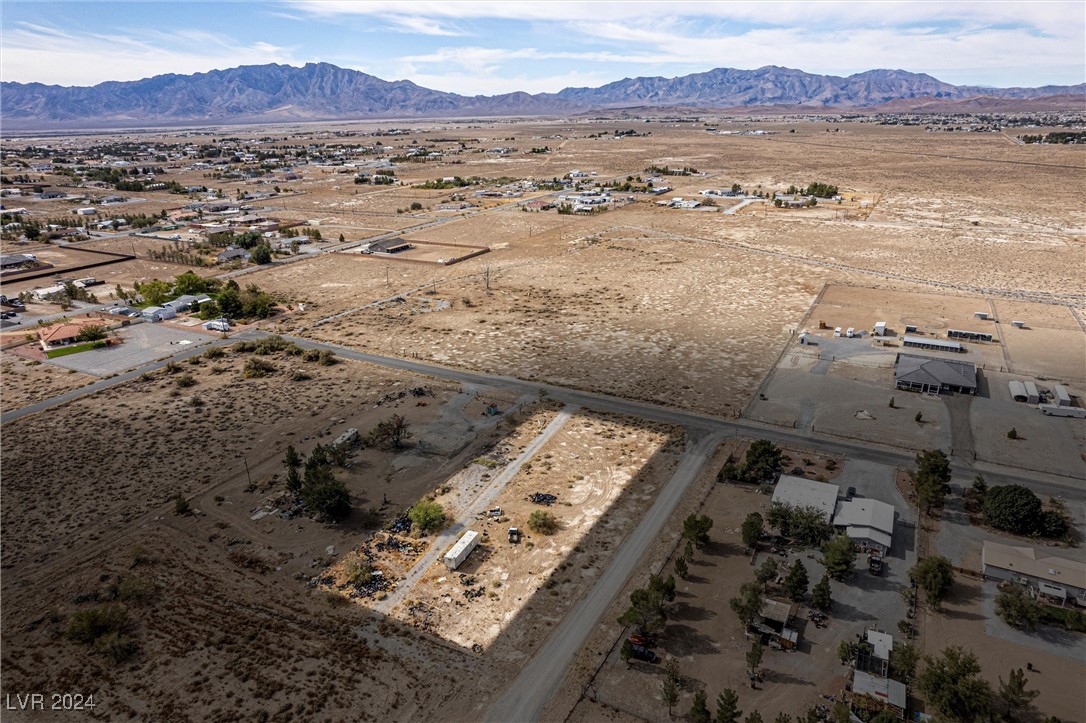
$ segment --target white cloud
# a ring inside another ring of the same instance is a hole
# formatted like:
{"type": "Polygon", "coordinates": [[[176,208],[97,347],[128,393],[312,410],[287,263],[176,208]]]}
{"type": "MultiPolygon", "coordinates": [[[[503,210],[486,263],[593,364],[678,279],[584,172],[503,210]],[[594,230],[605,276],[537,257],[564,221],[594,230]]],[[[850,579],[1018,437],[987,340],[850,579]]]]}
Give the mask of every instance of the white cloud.
{"type": "Polygon", "coordinates": [[[54,27],[26,23],[3,34],[3,78],[29,79],[48,84],[75,85],[93,85],[108,80],[121,81],[136,80],[166,73],[186,74],[235,67],[239,65],[274,63],[300,64],[292,49],[261,42],[244,45],[227,36],[194,29],[172,30],[168,33],[152,31],[133,37],[117,34],[101,34],[63,31],[54,27]]]}

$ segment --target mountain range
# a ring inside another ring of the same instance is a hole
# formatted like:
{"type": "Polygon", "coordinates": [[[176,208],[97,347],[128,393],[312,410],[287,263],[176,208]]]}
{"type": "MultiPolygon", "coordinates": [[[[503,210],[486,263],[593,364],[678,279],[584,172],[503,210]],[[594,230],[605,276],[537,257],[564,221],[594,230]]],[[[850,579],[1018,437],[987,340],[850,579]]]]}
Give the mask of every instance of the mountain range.
{"type": "Polygon", "coordinates": [[[466,96],[429,89],[405,80],[389,81],[326,63],[309,63],[302,67],[274,64],[247,66],[187,75],[167,74],[130,82],[106,82],[90,87],[66,87],[36,83],[1,82],[3,124],[6,129],[123,127],[185,123],[235,123],[394,118],[561,115],[620,108],[755,109],[797,107],[828,112],[874,108],[886,104],[901,112],[917,107],[953,109],[955,102],[981,98],[1001,100],[980,104],[988,108],[1020,106],[1024,109],[1083,109],[1086,84],[1032,88],[996,88],[951,85],[929,75],[898,70],[873,70],[844,77],[813,74],[772,65],[752,70],[721,68],[674,78],[654,77],[628,78],[594,88],[567,88],[557,93],[532,94],[517,92],[493,96],[466,96]]]}

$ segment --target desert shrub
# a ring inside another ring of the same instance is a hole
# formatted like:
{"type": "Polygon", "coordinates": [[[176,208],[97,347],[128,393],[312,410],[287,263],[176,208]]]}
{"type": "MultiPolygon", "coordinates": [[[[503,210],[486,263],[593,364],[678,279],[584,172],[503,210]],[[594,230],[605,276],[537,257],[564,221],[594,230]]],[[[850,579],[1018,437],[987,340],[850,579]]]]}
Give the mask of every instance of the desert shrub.
{"type": "Polygon", "coordinates": [[[179,388],[186,388],[194,386],[197,383],[195,378],[189,374],[185,374],[176,378],[175,382],[179,388]]]}
{"type": "Polygon", "coordinates": [[[275,373],[276,367],[268,361],[254,357],[247,360],[242,373],[243,378],[261,378],[269,375],[275,373]]]}
{"type": "Polygon", "coordinates": [[[354,585],[366,585],[373,579],[373,568],[371,564],[357,555],[348,559],[344,567],[344,574],[349,584],[354,585]]]}
{"type": "Polygon", "coordinates": [[[226,354],[225,350],[222,347],[214,346],[206,349],[203,355],[206,358],[210,360],[221,358],[226,354]]]}
{"type": "Polygon", "coordinates": [[[311,375],[299,369],[296,369],[290,374],[289,379],[292,381],[303,381],[311,379],[313,377],[311,375]]]}
{"type": "Polygon", "coordinates": [[[318,363],[323,366],[330,366],[339,362],[334,352],[330,350],[321,350],[319,354],[318,363]]]}
{"type": "Polygon", "coordinates": [[[445,514],[443,508],[439,503],[429,500],[421,500],[410,509],[408,515],[416,529],[423,533],[439,529],[445,523],[445,514]]]}
{"type": "Polygon", "coordinates": [[[532,512],[528,519],[528,527],[535,532],[546,535],[554,534],[558,529],[558,522],[554,515],[548,511],[544,510],[537,510],[532,512]]]}
{"type": "Polygon", "coordinates": [[[176,515],[185,515],[189,513],[190,509],[189,503],[181,492],[177,492],[172,499],[174,502],[174,511],[176,515]]]}
{"type": "Polygon", "coordinates": [[[78,612],[70,619],[66,634],[67,639],[89,646],[94,653],[101,655],[114,664],[122,662],[132,655],[137,649],[137,643],[127,634],[130,624],[127,612],[122,606],[113,604],[78,612]]]}
{"type": "Polygon", "coordinates": [[[123,578],[119,581],[116,587],[116,599],[137,605],[142,605],[149,601],[153,593],[153,585],[145,579],[136,575],[132,575],[123,578]]]}

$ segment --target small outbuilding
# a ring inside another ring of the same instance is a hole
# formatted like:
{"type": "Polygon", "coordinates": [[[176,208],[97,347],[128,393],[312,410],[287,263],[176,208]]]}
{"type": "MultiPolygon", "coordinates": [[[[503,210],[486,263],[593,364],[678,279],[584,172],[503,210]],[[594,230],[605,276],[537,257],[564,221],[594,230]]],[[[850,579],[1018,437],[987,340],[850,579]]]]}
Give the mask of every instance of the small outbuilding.
{"type": "Polygon", "coordinates": [[[956,352],[960,352],[964,351],[964,347],[961,343],[928,337],[923,337],[908,335],[903,337],[903,346],[941,351],[956,352]]]}
{"type": "Polygon", "coordinates": [[[1071,406],[1071,398],[1066,386],[1059,384],[1055,384],[1053,387],[1053,394],[1055,401],[1058,406],[1071,406]]]}
{"type": "Polygon", "coordinates": [[[1011,380],[1009,383],[1009,390],[1012,400],[1016,402],[1028,402],[1028,397],[1024,383],[1018,380],[1011,380]]]}

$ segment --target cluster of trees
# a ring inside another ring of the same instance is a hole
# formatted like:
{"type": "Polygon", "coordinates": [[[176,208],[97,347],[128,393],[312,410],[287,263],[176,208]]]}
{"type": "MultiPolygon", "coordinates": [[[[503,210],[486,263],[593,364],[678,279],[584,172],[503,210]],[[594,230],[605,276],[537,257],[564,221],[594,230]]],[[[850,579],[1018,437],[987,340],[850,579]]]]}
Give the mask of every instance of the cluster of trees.
{"type": "Polygon", "coordinates": [[[374,172],[372,176],[362,173],[355,176],[354,183],[361,185],[369,184],[376,185],[394,185],[397,179],[393,170],[389,169],[381,169],[374,172]]]}
{"type": "Polygon", "coordinates": [[[162,261],[199,267],[208,267],[211,263],[207,258],[199,254],[188,252],[176,247],[171,247],[163,245],[160,250],[150,250],[147,255],[153,260],[162,261]]]}
{"type": "Polygon", "coordinates": [[[630,606],[618,619],[619,623],[625,625],[635,625],[640,629],[647,631],[660,630],[667,621],[667,604],[675,600],[676,586],[674,577],[670,575],[665,579],[653,573],[650,577],[646,587],[634,590],[630,595],[630,606]]]}
{"type": "Polygon", "coordinates": [[[982,478],[974,482],[969,495],[973,503],[982,510],[985,523],[994,528],[1015,534],[1048,538],[1065,538],[1071,530],[1066,508],[1056,500],[1049,509],[1045,509],[1039,497],[1029,489],[1019,484],[987,487],[982,478]]]}
{"type": "Polygon", "coordinates": [[[651,165],[645,169],[645,173],[660,175],[685,176],[697,174],[698,170],[695,168],[687,166],[680,168],[673,169],[666,165],[664,166],[651,165]]]}
{"type": "MultiPolygon", "coordinates": [[[[223,282],[218,279],[200,277],[193,272],[188,271],[176,277],[173,283],[156,279],[146,282],[134,284],[134,291],[148,304],[158,306],[173,298],[182,295],[206,294],[212,297],[212,301],[200,305],[199,316],[204,319],[212,319],[221,317],[236,318],[266,318],[272,314],[275,302],[273,298],[253,283],[242,289],[233,278],[223,282]]],[[[116,295],[124,301],[130,297],[118,286],[115,291],[116,295]]]]}
{"type": "Polygon", "coordinates": [[[1064,131],[1057,131],[1042,135],[1022,135],[1018,137],[1026,144],[1073,144],[1086,143],[1086,132],[1064,131]]]}
{"type": "Polygon", "coordinates": [[[804,195],[819,198],[831,198],[838,194],[838,187],[834,185],[818,182],[812,182],[805,188],[800,188],[792,185],[787,189],[786,193],[790,195],[804,195]]]}
{"type": "Polygon", "coordinates": [[[749,447],[741,465],[731,455],[717,475],[717,481],[722,482],[730,480],[759,484],[771,480],[782,467],[784,458],[782,450],[768,440],[761,439],[753,441],[749,447]]]}
{"type": "Polygon", "coordinates": [[[319,229],[311,228],[304,228],[300,229],[291,227],[291,228],[282,229],[281,234],[287,238],[294,238],[303,235],[310,239],[312,241],[318,242],[322,240],[322,235],[319,229]]]}
{"type": "Polygon", "coordinates": [[[1008,624],[1021,630],[1031,631],[1042,625],[1053,625],[1077,632],[1086,632],[1086,614],[1070,608],[1057,608],[1049,606],[1030,596],[1024,587],[1010,582],[1003,582],[1000,586],[996,599],[996,613],[1008,624]]]}
{"type": "Polygon", "coordinates": [[[805,545],[812,546],[819,545],[833,536],[834,531],[832,525],[827,521],[823,512],[814,507],[802,506],[794,506],[778,502],[771,504],[767,512],[766,520],[769,526],[778,529],[782,536],[793,538],[805,545]]]}
{"type": "Polygon", "coordinates": [[[1029,689],[1022,669],[1012,669],[1006,682],[1000,675],[998,689],[994,691],[988,682],[981,677],[981,665],[973,653],[957,646],[950,646],[935,656],[925,656],[923,668],[916,678],[916,688],[935,712],[950,720],[975,721],[986,720],[995,715],[1007,720],[1023,720],[1034,712],[1033,700],[1039,695],[1039,691],[1029,689]]]}
{"type": "Polygon", "coordinates": [[[318,444],[307,458],[297,452],[292,445],[288,446],[284,460],[287,473],[287,489],[295,498],[300,498],[310,513],[320,520],[335,523],[345,519],[351,512],[350,495],[343,482],[334,476],[334,467],[345,464],[350,452],[346,445],[322,445],[318,444]]]}

